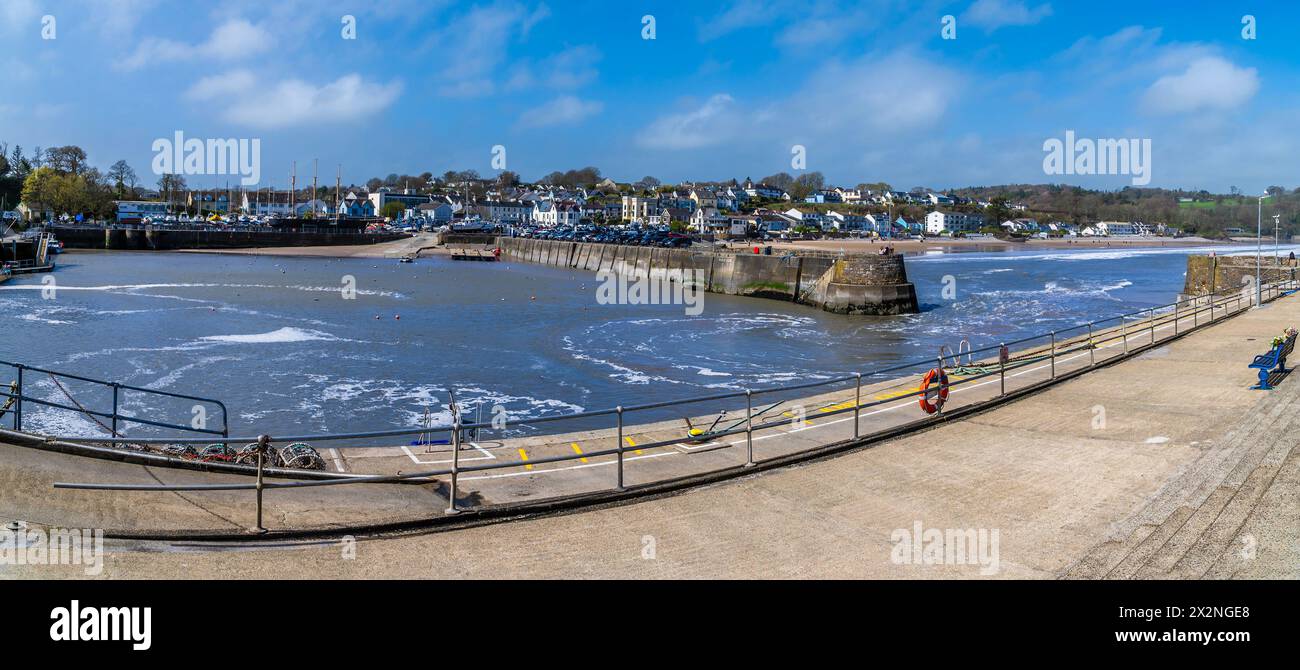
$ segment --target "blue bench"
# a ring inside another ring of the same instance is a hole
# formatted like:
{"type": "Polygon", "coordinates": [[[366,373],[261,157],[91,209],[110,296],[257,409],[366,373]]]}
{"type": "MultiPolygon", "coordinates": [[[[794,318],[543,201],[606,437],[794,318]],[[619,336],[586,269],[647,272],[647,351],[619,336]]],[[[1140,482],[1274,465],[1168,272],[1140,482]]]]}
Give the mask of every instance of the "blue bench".
{"type": "Polygon", "coordinates": [[[1258,370],[1259,383],[1249,388],[1257,390],[1270,390],[1274,387],[1268,382],[1273,373],[1284,373],[1288,372],[1285,366],[1287,356],[1294,350],[1296,335],[1290,335],[1281,343],[1275,346],[1267,353],[1255,356],[1253,361],[1248,367],[1258,370]]]}

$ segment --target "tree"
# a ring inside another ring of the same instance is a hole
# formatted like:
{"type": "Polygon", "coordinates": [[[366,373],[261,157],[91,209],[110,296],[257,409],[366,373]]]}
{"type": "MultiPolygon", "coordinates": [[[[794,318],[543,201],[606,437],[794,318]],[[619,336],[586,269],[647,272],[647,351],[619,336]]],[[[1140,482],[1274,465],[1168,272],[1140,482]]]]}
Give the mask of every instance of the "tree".
{"type": "Polygon", "coordinates": [[[778,173],[764,178],[761,183],[776,187],[786,192],[795,181],[793,177],[787,173],[783,172],[778,173]]]}
{"type": "Polygon", "coordinates": [[[507,170],[501,172],[497,177],[496,182],[499,188],[509,188],[514,187],[521,183],[520,175],[512,171],[507,170]]]}
{"type": "Polygon", "coordinates": [[[10,164],[6,154],[8,150],[6,143],[0,143],[0,178],[8,175],[10,168],[10,164]]]}
{"type": "Polygon", "coordinates": [[[79,174],[85,169],[87,162],[87,156],[85,151],[79,147],[72,145],[47,149],[46,158],[49,166],[58,172],[69,174],[79,174]]]}
{"type": "Polygon", "coordinates": [[[130,189],[133,195],[138,181],[138,177],[133,169],[125,160],[117,160],[109,169],[107,175],[114,185],[118,199],[124,199],[126,189],[130,189]]]}
{"type": "Polygon", "coordinates": [[[21,179],[26,179],[32,168],[30,161],[24,157],[22,149],[20,145],[15,145],[10,158],[10,168],[15,176],[21,179]]]}
{"type": "Polygon", "coordinates": [[[55,180],[59,176],[53,170],[47,167],[41,167],[31,171],[24,181],[21,199],[33,210],[39,212],[51,206],[56,196],[55,192],[56,188],[55,180]]]}
{"type": "Polygon", "coordinates": [[[802,200],[814,192],[823,188],[825,182],[823,174],[819,172],[804,173],[792,183],[787,189],[793,200],[802,200]]]}
{"type": "Polygon", "coordinates": [[[381,216],[391,220],[398,220],[405,211],[405,205],[402,203],[394,201],[386,202],[381,212],[381,216]]]}

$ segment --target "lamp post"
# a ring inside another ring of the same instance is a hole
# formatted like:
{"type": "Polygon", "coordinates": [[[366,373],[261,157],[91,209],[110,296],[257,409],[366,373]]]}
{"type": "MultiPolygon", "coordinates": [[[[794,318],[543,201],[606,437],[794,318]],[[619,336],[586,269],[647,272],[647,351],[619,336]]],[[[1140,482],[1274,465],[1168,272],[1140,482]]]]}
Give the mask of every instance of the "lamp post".
{"type": "Polygon", "coordinates": [[[1275,236],[1275,265],[1280,264],[1279,249],[1279,238],[1280,214],[1274,214],[1273,217],[1275,225],[1274,238],[1275,236]]]}
{"type": "Polygon", "coordinates": [[[1257,206],[1257,247],[1256,270],[1256,297],[1255,304],[1256,308],[1262,307],[1261,261],[1262,251],[1262,201],[1270,196],[1268,193],[1258,197],[1257,206]]]}

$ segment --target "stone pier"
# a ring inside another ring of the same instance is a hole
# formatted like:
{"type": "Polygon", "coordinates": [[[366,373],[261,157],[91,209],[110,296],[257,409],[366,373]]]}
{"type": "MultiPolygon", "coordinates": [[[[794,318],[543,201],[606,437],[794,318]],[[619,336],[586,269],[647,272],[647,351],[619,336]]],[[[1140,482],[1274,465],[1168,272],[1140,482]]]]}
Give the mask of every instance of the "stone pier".
{"type": "Polygon", "coordinates": [[[706,290],[715,293],[791,301],[816,306],[835,313],[862,315],[890,315],[916,313],[919,309],[914,286],[907,279],[903,257],[898,255],[837,255],[802,252],[797,254],[773,255],[692,249],[674,249],[503,237],[497,241],[504,259],[593,271],[618,271],[638,277],[653,276],[664,271],[690,272],[702,278],[706,290]]]}

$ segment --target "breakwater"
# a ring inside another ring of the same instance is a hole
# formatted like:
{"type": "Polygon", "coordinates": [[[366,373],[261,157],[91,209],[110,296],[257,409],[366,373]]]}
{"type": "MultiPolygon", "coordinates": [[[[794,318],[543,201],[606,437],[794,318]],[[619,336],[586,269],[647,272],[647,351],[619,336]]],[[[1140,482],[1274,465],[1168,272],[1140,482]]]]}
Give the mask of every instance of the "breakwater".
{"type": "Polygon", "coordinates": [[[674,249],[503,237],[497,241],[505,259],[592,271],[617,271],[638,277],[649,277],[668,271],[677,271],[701,278],[707,292],[790,301],[816,306],[830,312],[859,315],[891,315],[917,313],[919,309],[914,286],[908,281],[903,257],[899,255],[857,255],[843,256],[819,253],[802,253],[783,256],[688,249],[674,249]]]}
{"type": "MultiPolygon", "coordinates": [[[[1188,255],[1183,293],[1186,297],[1244,287],[1253,286],[1256,272],[1256,255],[1231,256],[1209,255],[1188,255]]],[[[1271,251],[1262,255],[1259,270],[1261,279],[1265,284],[1300,278],[1295,262],[1282,255],[1276,263],[1271,251]]]]}
{"type": "Polygon", "coordinates": [[[160,251],[188,249],[221,249],[271,247],[359,245],[380,243],[408,237],[401,233],[382,234],[351,232],[251,230],[184,229],[53,226],[49,229],[69,249],[150,250],[160,251]]]}

